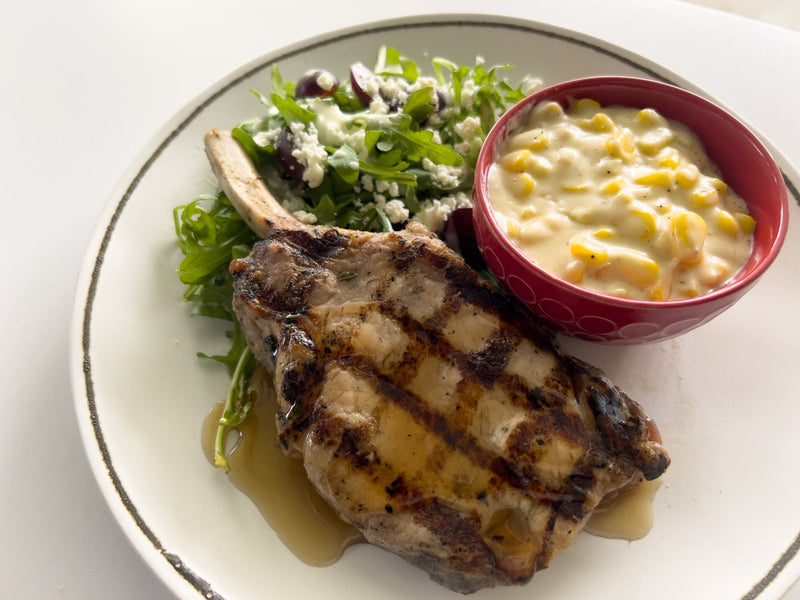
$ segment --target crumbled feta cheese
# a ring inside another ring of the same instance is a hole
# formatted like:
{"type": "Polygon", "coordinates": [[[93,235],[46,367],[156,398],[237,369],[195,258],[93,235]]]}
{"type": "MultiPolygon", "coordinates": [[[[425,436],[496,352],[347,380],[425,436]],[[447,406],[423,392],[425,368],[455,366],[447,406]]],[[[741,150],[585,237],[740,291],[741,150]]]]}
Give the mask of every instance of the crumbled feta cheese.
{"type": "Polygon", "coordinates": [[[363,88],[364,93],[374,100],[377,97],[380,90],[380,80],[376,77],[371,77],[363,83],[363,88]]]}
{"type": "Polygon", "coordinates": [[[468,79],[463,82],[461,93],[461,104],[470,111],[474,105],[474,98],[478,90],[478,88],[473,79],[468,79]]]}
{"type": "Polygon", "coordinates": [[[367,205],[367,207],[374,206],[382,210],[391,223],[401,223],[409,219],[410,213],[402,200],[394,198],[390,200],[384,195],[376,192],[372,194],[374,202],[367,205]]]}
{"type": "Polygon", "coordinates": [[[478,117],[470,116],[454,124],[454,129],[456,133],[463,140],[468,141],[476,135],[480,127],[480,120],[478,117]]]}
{"type": "Polygon", "coordinates": [[[384,100],[391,105],[401,105],[405,103],[409,95],[409,82],[401,78],[389,78],[382,81],[380,85],[380,93],[384,100]]]}
{"type": "Polygon", "coordinates": [[[290,127],[292,138],[293,149],[292,154],[303,167],[303,180],[307,182],[310,188],[318,187],[322,182],[327,165],[327,153],[318,138],[318,130],[312,122],[306,126],[302,123],[292,123],[290,127]]]}
{"type": "MultiPolygon", "coordinates": [[[[460,155],[465,156],[469,154],[472,145],[471,142],[463,141],[465,142],[460,142],[453,144],[453,150],[460,155]]],[[[480,139],[478,144],[480,147],[480,139]]]]}
{"type": "Polygon", "coordinates": [[[389,188],[389,182],[383,181],[384,180],[379,180],[375,182],[375,188],[377,192],[381,193],[386,192],[389,188]]]}
{"type": "Polygon", "coordinates": [[[433,77],[419,76],[415,82],[408,87],[408,91],[411,93],[419,89],[428,88],[432,88],[432,90],[435,90],[437,86],[437,80],[433,77]]]}
{"type": "Polygon", "coordinates": [[[332,74],[326,71],[320,71],[317,77],[316,82],[320,89],[327,91],[331,90],[335,86],[336,81],[332,74]]]}
{"type": "Polygon", "coordinates": [[[354,150],[361,160],[366,160],[368,156],[368,152],[365,141],[366,130],[363,128],[359,128],[345,137],[344,143],[349,146],[354,150]]]}
{"type": "Polygon", "coordinates": [[[263,148],[269,146],[274,145],[281,130],[277,128],[264,131],[259,131],[254,134],[253,137],[254,142],[259,146],[263,148]]]}
{"type": "Polygon", "coordinates": [[[374,181],[372,177],[368,175],[361,175],[361,181],[364,191],[371,192],[375,190],[374,181]]]}
{"type": "Polygon", "coordinates": [[[384,209],[387,216],[392,223],[400,223],[406,221],[409,217],[409,210],[401,200],[397,199],[394,199],[387,202],[384,209]]]}
{"type": "Polygon", "coordinates": [[[444,189],[456,187],[458,186],[460,179],[464,172],[463,168],[466,163],[459,167],[443,165],[435,163],[427,158],[423,158],[422,163],[422,168],[431,173],[433,183],[439,187],[444,189]]]}
{"type": "Polygon", "coordinates": [[[468,117],[454,124],[454,130],[457,136],[464,141],[454,143],[453,147],[456,152],[463,156],[477,156],[483,141],[480,129],[480,119],[477,117],[468,117]]]}
{"type": "Polygon", "coordinates": [[[371,101],[369,107],[369,111],[374,114],[384,115],[389,113],[389,105],[379,96],[374,96],[371,101]]]}
{"type": "Polygon", "coordinates": [[[455,194],[446,196],[439,199],[430,199],[423,202],[420,210],[412,219],[420,222],[429,228],[432,232],[439,233],[442,231],[447,220],[454,210],[465,208],[472,208],[472,202],[470,196],[462,191],[455,194]]]}
{"type": "Polygon", "coordinates": [[[304,210],[297,210],[292,213],[295,218],[302,223],[312,225],[317,222],[317,217],[312,213],[308,212],[304,210]]]}

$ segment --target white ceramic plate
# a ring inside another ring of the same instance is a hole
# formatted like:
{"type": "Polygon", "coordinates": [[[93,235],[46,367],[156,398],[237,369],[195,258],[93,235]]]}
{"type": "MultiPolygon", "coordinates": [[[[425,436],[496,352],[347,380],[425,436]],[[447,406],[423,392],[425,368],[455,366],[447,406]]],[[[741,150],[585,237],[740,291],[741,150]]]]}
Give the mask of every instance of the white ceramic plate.
{"type": "MultiPolygon", "coordinates": [[[[195,352],[221,350],[220,331],[206,319],[189,317],[174,270],[179,261],[170,214],[173,206],[217,187],[202,151],[202,133],[214,126],[226,128],[261,111],[249,88],[270,91],[269,67],[277,62],[286,78],[295,79],[312,66],[343,73],[353,61],[372,62],[380,44],[392,44],[426,65],[434,54],[471,64],[478,54],[489,64],[515,63],[515,74],[532,73],[548,84],[582,75],[625,74],[664,79],[691,88],[691,84],[639,56],[579,34],[538,24],[494,17],[450,16],[372,24],[302,42],[248,64],[208,90],[168,123],[113,194],[86,259],[75,309],[72,366],[76,406],[88,455],[101,488],[118,521],[144,559],[179,597],[276,598],[459,598],[428,580],[426,575],[393,556],[368,546],[355,546],[334,566],[316,569],[302,564],[281,544],[253,505],[202,457],[199,439],[200,426],[211,405],[225,395],[226,375],[220,366],[196,359],[195,352]]],[[[742,302],[703,328],[676,340],[653,346],[610,348],[566,340],[569,350],[596,363],[646,407],[660,427],[673,461],[655,501],[655,525],[646,539],[632,543],[602,539],[584,534],[526,587],[480,591],[474,598],[651,598],[778,598],[800,574],[800,484],[798,480],[800,413],[794,376],[800,349],[800,325],[794,304],[800,296],[800,279],[794,275],[800,256],[800,232],[793,224],[782,254],[762,281],[742,302]]],[[[792,203],[795,224],[800,216],[797,203],[792,203]]]]}

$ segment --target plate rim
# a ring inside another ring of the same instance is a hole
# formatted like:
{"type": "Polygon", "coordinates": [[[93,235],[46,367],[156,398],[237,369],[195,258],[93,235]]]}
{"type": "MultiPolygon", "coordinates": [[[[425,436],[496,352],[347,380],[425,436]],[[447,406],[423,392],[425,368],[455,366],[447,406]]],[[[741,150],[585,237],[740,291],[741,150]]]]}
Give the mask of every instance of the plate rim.
{"type": "MultiPolygon", "coordinates": [[[[559,26],[524,18],[482,13],[433,13],[363,22],[296,41],[258,56],[226,74],[187,102],[154,134],[135,157],[107,197],[85,250],[75,288],[70,335],[70,374],[73,400],[84,450],[100,491],[125,536],[148,566],[171,591],[181,597],[198,593],[205,598],[223,600],[210,583],[187,567],[177,554],[168,552],[130,498],[115,469],[98,416],[92,370],[91,337],[92,311],[106,253],[118,222],[141,181],[170,144],[212,103],[242,81],[275,64],[299,54],[369,34],[407,29],[465,26],[510,29],[565,41],[606,55],[644,72],[650,77],[694,91],[721,105],[749,126],[744,119],[683,77],[647,58],[601,38],[559,26]]],[[[790,571],[800,576],[800,532],[764,575],[741,599],[748,600],[757,598],[790,571]]],[[[773,144],[756,129],[750,127],[768,148],[780,166],[786,186],[800,206],[799,173],[773,144]]],[[[791,585],[790,581],[778,594],[785,593],[791,585]]]]}

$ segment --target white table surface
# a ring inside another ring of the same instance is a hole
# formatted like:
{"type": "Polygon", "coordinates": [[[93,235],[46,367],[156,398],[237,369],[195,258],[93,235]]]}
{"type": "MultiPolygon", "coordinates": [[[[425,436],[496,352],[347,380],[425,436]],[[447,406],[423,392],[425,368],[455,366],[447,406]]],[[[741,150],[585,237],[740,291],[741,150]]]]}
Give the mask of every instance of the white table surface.
{"type": "MultiPolygon", "coordinates": [[[[6,133],[0,154],[3,186],[1,271],[6,274],[0,301],[2,319],[0,429],[0,598],[171,598],[170,593],[132,549],[103,500],[87,463],[76,420],[68,373],[69,331],[75,283],[90,234],[113,187],[149,139],[181,106],[240,64],[299,39],[355,24],[414,13],[491,12],[550,23],[606,39],[663,64],[725,102],[768,137],[794,166],[800,166],[800,127],[795,113],[800,95],[800,33],[673,0],[580,0],[536,1],[498,0],[491,4],[474,1],[332,2],[272,2],[261,0],[84,0],[80,2],[32,0],[6,8],[0,26],[0,105],[6,133]]],[[[785,598],[800,600],[799,584],[785,598]]]]}

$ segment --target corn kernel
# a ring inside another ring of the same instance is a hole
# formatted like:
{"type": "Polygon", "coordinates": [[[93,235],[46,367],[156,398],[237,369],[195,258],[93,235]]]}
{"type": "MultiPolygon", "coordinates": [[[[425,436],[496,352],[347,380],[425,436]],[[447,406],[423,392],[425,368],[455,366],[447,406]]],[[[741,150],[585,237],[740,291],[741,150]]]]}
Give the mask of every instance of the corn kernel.
{"type": "Polygon", "coordinates": [[[675,181],[675,173],[670,170],[657,170],[638,177],[635,180],[636,183],[644,185],[657,185],[667,187],[674,185],[675,181]]]}
{"type": "Polygon", "coordinates": [[[539,151],[543,150],[548,147],[549,141],[549,134],[541,129],[537,129],[539,130],[535,130],[535,134],[533,138],[530,142],[528,146],[532,151],[539,151]]]}
{"type": "Polygon", "coordinates": [[[695,205],[702,208],[706,208],[717,204],[719,197],[717,190],[705,188],[699,188],[701,189],[694,190],[691,195],[693,201],[695,205]]]}
{"type": "Polygon", "coordinates": [[[658,263],[644,254],[630,250],[624,250],[618,253],[616,262],[621,275],[630,282],[643,288],[652,285],[657,281],[659,273],[659,267],[658,263]]]}
{"type": "Polygon", "coordinates": [[[602,239],[610,239],[614,237],[614,233],[611,229],[607,228],[602,228],[597,230],[593,234],[595,238],[602,239]]]}
{"type": "Polygon", "coordinates": [[[699,292],[695,284],[691,286],[687,287],[683,290],[683,295],[688,298],[692,298],[698,296],[699,292]]]}
{"type": "Polygon", "coordinates": [[[648,295],[650,300],[658,301],[662,301],[666,298],[666,294],[665,289],[663,282],[659,280],[648,289],[648,295]]]}
{"type": "Polygon", "coordinates": [[[681,162],[680,155],[676,150],[672,149],[667,149],[661,153],[657,163],[659,166],[668,168],[673,169],[677,169],[681,162]]]}
{"type": "Polygon", "coordinates": [[[595,266],[605,264],[609,257],[608,252],[603,244],[585,237],[581,237],[572,241],[570,245],[570,251],[573,256],[591,265],[595,266]]]}
{"type": "Polygon", "coordinates": [[[724,231],[732,236],[736,236],[740,231],[738,220],[729,212],[721,208],[716,211],[716,217],[718,226],[724,231]]]}
{"type": "Polygon", "coordinates": [[[520,226],[519,222],[514,219],[506,219],[506,232],[509,237],[514,238],[518,237],[520,233],[520,226]]]}
{"type": "Polygon", "coordinates": [[[511,191],[517,198],[523,198],[532,193],[535,187],[535,180],[527,173],[517,173],[508,179],[508,184],[511,191]]]}
{"type": "Polygon", "coordinates": [[[532,156],[531,151],[527,149],[523,149],[507,153],[498,160],[499,164],[509,171],[516,173],[520,173],[527,170],[531,162],[532,156]]]}
{"type": "Polygon", "coordinates": [[[543,177],[551,173],[553,169],[552,163],[545,157],[536,155],[531,159],[530,172],[535,176],[543,177]]]}
{"type": "Polygon", "coordinates": [[[753,217],[748,214],[740,212],[735,212],[734,215],[738,222],[740,230],[746,235],[752,234],[755,228],[755,221],[753,217]]]}
{"type": "Polygon", "coordinates": [[[614,134],[610,135],[604,145],[605,150],[612,156],[628,162],[633,158],[633,154],[635,147],[630,130],[624,130],[614,134]]]}
{"type": "Polygon", "coordinates": [[[611,287],[605,292],[610,296],[614,296],[620,298],[630,298],[630,292],[623,287],[611,287]]]}
{"type": "Polygon", "coordinates": [[[673,132],[665,127],[664,126],[640,136],[637,141],[637,145],[640,151],[648,155],[655,155],[667,146],[674,138],[673,132]]]}
{"type": "Polygon", "coordinates": [[[696,213],[689,211],[681,211],[671,220],[672,234],[672,247],[674,255],[679,261],[692,264],[701,259],[706,235],[706,224],[702,217],[696,213]]]}
{"type": "Polygon", "coordinates": [[[585,184],[575,184],[562,186],[562,191],[567,192],[585,192],[589,190],[589,185],[584,183],[585,184]]]}
{"type": "Polygon", "coordinates": [[[628,192],[623,190],[614,197],[614,204],[629,205],[635,201],[633,195],[628,192]]]}
{"type": "Polygon", "coordinates": [[[709,182],[713,188],[721,194],[721,195],[726,193],[728,188],[727,184],[719,178],[712,177],[709,182]]]}
{"type": "Polygon", "coordinates": [[[521,243],[528,244],[534,244],[550,238],[552,235],[552,231],[547,224],[540,220],[533,220],[526,223],[522,227],[518,238],[521,243]]]}
{"type": "Polygon", "coordinates": [[[652,236],[656,231],[656,215],[649,209],[642,205],[635,205],[632,209],[632,214],[644,223],[644,229],[640,236],[643,238],[647,238],[652,236]]]}
{"type": "Polygon", "coordinates": [[[673,210],[672,204],[663,200],[661,200],[656,203],[655,208],[656,212],[663,215],[667,214],[673,210]]]}
{"type": "Polygon", "coordinates": [[[677,184],[686,189],[693,187],[697,182],[699,175],[699,169],[694,165],[689,165],[677,170],[675,176],[677,184]]]}
{"type": "Polygon", "coordinates": [[[725,262],[720,259],[709,257],[704,269],[700,273],[702,283],[709,288],[715,288],[721,285],[729,278],[732,273],[731,267],[725,262]]]}
{"type": "Polygon", "coordinates": [[[571,283],[580,284],[583,280],[586,267],[584,262],[577,260],[570,260],[567,265],[564,272],[564,278],[571,283]]]}
{"type": "Polygon", "coordinates": [[[612,131],[614,128],[614,124],[610,117],[606,114],[601,112],[602,113],[596,113],[592,119],[592,126],[595,131],[599,132],[603,132],[612,131]]]}
{"type": "Polygon", "coordinates": [[[640,110],[637,115],[640,122],[650,124],[661,126],[667,125],[666,121],[658,112],[653,109],[649,108],[645,108],[640,110]]]}
{"type": "Polygon", "coordinates": [[[533,218],[537,215],[537,210],[532,206],[525,206],[522,210],[519,217],[523,220],[529,220],[533,218]]]}
{"type": "Polygon", "coordinates": [[[586,111],[595,111],[601,108],[601,105],[597,101],[587,98],[583,98],[578,100],[571,106],[570,111],[573,113],[578,113],[586,111]]]}
{"type": "Polygon", "coordinates": [[[585,225],[590,224],[593,218],[593,212],[588,208],[584,206],[580,206],[573,209],[569,211],[568,215],[571,220],[578,223],[585,225]]]}
{"type": "Polygon", "coordinates": [[[531,113],[531,120],[535,122],[540,120],[545,121],[555,121],[561,119],[565,114],[563,109],[559,103],[554,101],[549,101],[538,104],[531,113]]]}
{"type": "Polygon", "coordinates": [[[622,188],[625,181],[620,178],[614,178],[602,187],[601,186],[600,190],[603,194],[607,194],[612,195],[618,193],[622,188]]]}
{"type": "Polygon", "coordinates": [[[505,146],[508,151],[516,151],[525,149],[532,151],[541,151],[547,147],[549,139],[549,134],[540,128],[527,130],[514,135],[508,138],[505,143],[505,146]]]}

